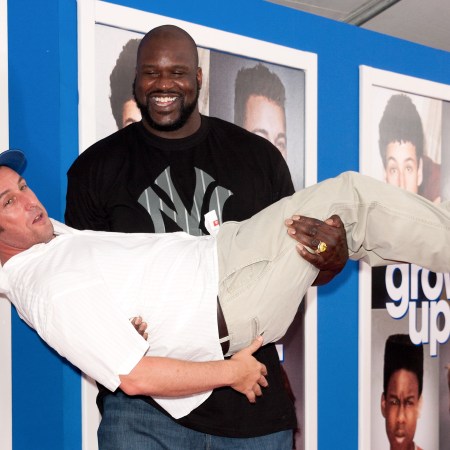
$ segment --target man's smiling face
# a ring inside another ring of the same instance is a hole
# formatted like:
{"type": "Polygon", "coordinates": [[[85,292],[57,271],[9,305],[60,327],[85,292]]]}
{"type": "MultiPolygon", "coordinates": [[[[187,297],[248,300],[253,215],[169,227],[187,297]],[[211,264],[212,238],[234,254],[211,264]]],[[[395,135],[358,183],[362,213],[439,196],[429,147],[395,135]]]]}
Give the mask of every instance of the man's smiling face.
{"type": "Polygon", "coordinates": [[[197,50],[188,39],[176,32],[161,32],[146,38],[142,42],[138,54],[134,90],[135,100],[141,112],[144,122],[153,132],[168,133],[167,137],[171,137],[170,132],[179,131],[181,138],[193,133],[198,126],[198,113],[192,116],[197,107],[197,103],[202,79],[201,70],[198,66],[197,57],[197,50]]]}

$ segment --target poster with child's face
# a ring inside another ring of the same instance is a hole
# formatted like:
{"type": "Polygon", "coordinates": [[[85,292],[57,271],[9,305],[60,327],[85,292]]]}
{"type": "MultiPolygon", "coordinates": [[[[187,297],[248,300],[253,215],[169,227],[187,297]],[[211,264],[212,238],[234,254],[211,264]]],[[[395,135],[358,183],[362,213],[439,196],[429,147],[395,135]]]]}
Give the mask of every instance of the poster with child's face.
{"type": "MultiPolygon", "coordinates": [[[[413,264],[398,264],[370,269],[361,262],[360,315],[361,338],[360,343],[360,407],[366,414],[360,419],[365,438],[360,438],[360,447],[373,449],[446,448],[450,445],[449,434],[448,393],[444,397],[443,392],[448,389],[447,371],[450,330],[450,274],[436,274],[413,264]],[[444,402],[448,412],[442,413],[444,402]]],[[[361,81],[361,172],[426,198],[438,204],[446,198],[444,186],[449,182],[450,172],[444,170],[450,158],[450,149],[445,130],[450,125],[449,104],[450,86],[442,87],[440,99],[435,96],[434,83],[363,67],[361,81]]],[[[389,233],[389,223],[380,225],[389,233]]]]}
{"type": "MultiPolygon", "coordinates": [[[[200,114],[218,117],[238,125],[269,140],[287,161],[295,187],[299,189],[316,181],[316,146],[317,60],[315,55],[177,20],[98,1],[95,10],[95,18],[85,16],[83,24],[88,20],[93,20],[92,26],[83,36],[92,36],[80,50],[80,152],[91,144],[141,119],[141,115],[134,99],[133,86],[138,45],[145,33],[154,27],[169,23],[185,29],[197,42],[199,54],[199,65],[202,70],[202,83],[198,102],[200,114]],[[241,98],[243,122],[238,122],[236,108],[241,98]]],[[[316,325],[315,292],[313,288],[302,304],[290,332],[277,344],[286,388],[295,405],[298,421],[298,431],[295,435],[296,449],[317,448],[316,345],[316,325]]],[[[95,434],[98,417],[94,400],[96,392],[92,380],[84,379],[83,387],[88,393],[83,402],[83,415],[88,426],[84,432],[92,447],[96,444],[95,434]]]]}
{"type": "MultiPolygon", "coordinates": [[[[304,149],[305,73],[301,69],[288,67],[199,47],[199,63],[203,75],[198,107],[202,114],[218,117],[238,125],[269,140],[287,161],[296,189],[304,188],[305,153],[304,149]]],[[[141,120],[141,115],[134,99],[132,89],[137,49],[143,34],[100,25],[95,28],[100,57],[96,61],[96,90],[98,94],[96,113],[97,139],[101,139],[119,129],[141,120]]],[[[305,309],[303,304],[289,334],[277,345],[282,363],[283,374],[287,390],[295,405],[299,430],[305,430],[304,385],[304,355],[305,309]]],[[[304,432],[298,431],[295,436],[297,450],[304,448],[304,432]]]]}

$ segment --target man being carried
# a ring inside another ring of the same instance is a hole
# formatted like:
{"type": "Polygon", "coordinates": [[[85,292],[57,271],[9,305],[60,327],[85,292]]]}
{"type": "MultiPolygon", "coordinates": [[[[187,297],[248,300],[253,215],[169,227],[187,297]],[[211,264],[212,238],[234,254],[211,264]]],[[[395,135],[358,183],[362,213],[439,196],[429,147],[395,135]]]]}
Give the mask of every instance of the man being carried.
{"type": "MultiPolygon", "coordinates": [[[[192,396],[181,386],[178,392],[169,391],[175,378],[182,385],[185,381],[178,375],[157,390],[153,384],[154,370],[146,370],[152,359],[143,356],[164,357],[193,361],[219,360],[223,358],[215,320],[218,296],[228,329],[229,349],[227,355],[235,354],[262,334],[266,343],[275,341],[283,336],[293,319],[304,294],[317,277],[318,269],[299,257],[283,224],[283,218],[288,217],[288,227],[303,214],[323,218],[337,213],[344,223],[350,258],[363,260],[372,265],[402,261],[415,263],[437,272],[450,271],[450,263],[443,249],[450,245],[450,211],[435,205],[420,197],[356,173],[347,173],[303,190],[272,205],[244,222],[225,222],[216,236],[193,237],[183,232],[168,234],[130,234],[76,230],[49,219],[45,209],[19,174],[24,164],[24,156],[16,150],[0,154],[0,191],[3,205],[0,211],[0,260],[3,265],[1,287],[24,320],[37,331],[46,342],[83,371],[112,390],[119,386],[128,393],[151,395],[175,417],[181,417],[203,402],[219,383],[211,381],[209,387],[191,389],[192,396]],[[138,315],[145,317],[150,323],[148,342],[142,341],[127,318],[138,315]],[[183,396],[174,400],[167,396],[183,396]],[[389,231],[383,226],[389,222],[389,231]]],[[[299,253],[307,252],[317,237],[307,225],[299,253]]],[[[265,385],[264,368],[258,367],[252,383],[265,385]]],[[[326,242],[318,242],[316,252],[326,252],[326,242]]],[[[259,387],[246,387],[245,393],[259,394],[259,387]]]]}

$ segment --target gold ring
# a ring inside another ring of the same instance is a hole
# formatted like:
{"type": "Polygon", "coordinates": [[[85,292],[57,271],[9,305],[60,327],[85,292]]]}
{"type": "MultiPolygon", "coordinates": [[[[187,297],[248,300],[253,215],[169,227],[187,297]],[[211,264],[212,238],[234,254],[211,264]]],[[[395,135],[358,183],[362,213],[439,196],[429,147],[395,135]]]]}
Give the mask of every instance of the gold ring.
{"type": "Polygon", "coordinates": [[[327,249],[327,244],[324,242],[322,241],[321,240],[317,246],[317,250],[316,253],[322,253],[326,251],[327,249]]]}

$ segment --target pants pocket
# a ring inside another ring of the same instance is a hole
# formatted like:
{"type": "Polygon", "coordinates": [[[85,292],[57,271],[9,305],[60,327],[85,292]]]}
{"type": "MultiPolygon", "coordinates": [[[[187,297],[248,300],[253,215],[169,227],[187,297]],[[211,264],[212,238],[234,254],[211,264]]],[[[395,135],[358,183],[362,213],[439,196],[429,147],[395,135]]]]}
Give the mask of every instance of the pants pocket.
{"type": "Polygon", "coordinates": [[[227,276],[223,281],[223,288],[228,294],[232,295],[236,293],[244,288],[257,279],[263,274],[269,263],[266,259],[261,261],[257,261],[249,265],[239,269],[227,276]]]}

